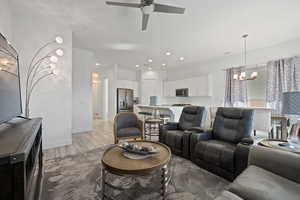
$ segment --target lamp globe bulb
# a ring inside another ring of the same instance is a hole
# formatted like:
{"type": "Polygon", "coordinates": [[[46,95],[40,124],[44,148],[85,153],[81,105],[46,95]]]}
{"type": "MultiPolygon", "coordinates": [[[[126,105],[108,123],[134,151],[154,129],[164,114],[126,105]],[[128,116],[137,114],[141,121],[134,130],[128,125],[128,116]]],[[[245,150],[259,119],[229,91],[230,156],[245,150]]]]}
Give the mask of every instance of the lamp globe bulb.
{"type": "Polygon", "coordinates": [[[63,44],[63,38],[59,36],[58,35],[55,39],[55,42],[58,44],[63,44]]]}
{"type": "Polygon", "coordinates": [[[64,55],[64,51],[61,49],[57,49],[56,51],[56,55],[62,57],[64,55]]]}
{"type": "Polygon", "coordinates": [[[50,60],[52,63],[57,63],[58,62],[58,58],[56,56],[52,56],[51,55],[50,60]]]}

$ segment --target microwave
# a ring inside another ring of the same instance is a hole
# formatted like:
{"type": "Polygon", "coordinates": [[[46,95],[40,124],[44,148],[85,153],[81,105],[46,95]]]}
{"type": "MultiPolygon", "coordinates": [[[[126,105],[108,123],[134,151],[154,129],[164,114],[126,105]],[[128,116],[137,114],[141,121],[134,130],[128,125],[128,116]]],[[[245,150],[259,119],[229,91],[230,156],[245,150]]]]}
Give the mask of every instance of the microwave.
{"type": "Polygon", "coordinates": [[[181,89],[176,89],[176,96],[179,97],[188,97],[189,95],[189,89],[188,88],[185,88],[181,89]]]}

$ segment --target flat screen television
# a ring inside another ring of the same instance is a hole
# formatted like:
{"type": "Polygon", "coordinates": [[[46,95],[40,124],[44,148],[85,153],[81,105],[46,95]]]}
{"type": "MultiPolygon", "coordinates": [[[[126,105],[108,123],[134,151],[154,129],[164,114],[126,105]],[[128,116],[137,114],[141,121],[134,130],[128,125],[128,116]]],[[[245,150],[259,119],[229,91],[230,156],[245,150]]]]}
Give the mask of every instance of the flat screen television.
{"type": "Polygon", "coordinates": [[[16,51],[9,43],[4,36],[0,32],[0,124],[22,114],[21,92],[20,88],[19,64],[18,55],[16,51]]]}

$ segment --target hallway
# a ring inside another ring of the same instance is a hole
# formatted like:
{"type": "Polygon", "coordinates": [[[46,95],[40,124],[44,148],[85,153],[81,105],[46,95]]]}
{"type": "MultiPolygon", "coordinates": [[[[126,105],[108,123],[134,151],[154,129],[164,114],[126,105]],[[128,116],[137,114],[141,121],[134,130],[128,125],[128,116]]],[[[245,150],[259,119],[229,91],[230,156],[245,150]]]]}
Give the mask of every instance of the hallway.
{"type": "Polygon", "coordinates": [[[74,134],[73,133],[72,138],[73,144],[71,145],[55,148],[44,150],[44,159],[46,160],[56,158],[61,158],[70,155],[74,155],[87,152],[92,150],[109,144],[113,144],[113,123],[110,121],[106,121],[99,119],[97,119],[93,121],[93,127],[94,131],[90,132],[74,134]]]}

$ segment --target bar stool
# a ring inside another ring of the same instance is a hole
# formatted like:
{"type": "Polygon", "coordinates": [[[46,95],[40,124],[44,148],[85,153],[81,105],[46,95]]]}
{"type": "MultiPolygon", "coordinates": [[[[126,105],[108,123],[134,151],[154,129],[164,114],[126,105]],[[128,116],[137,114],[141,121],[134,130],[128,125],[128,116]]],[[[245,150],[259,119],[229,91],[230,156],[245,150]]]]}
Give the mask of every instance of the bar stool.
{"type": "Polygon", "coordinates": [[[163,120],[163,124],[167,124],[167,123],[171,118],[172,117],[168,114],[160,114],[160,119],[163,120]]]}
{"type": "Polygon", "coordinates": [[[159,136],[159,129],[160,125],[164,124],[162,119],[148,118],[149,119],[146,119],[144,123],[145,125],[145,139],[147,139],[148,135],[150,140],[151,140],[152,136],[159,136]]]}
{"type": "Polygon", "coordinates": [[[142,112],[139,112],[137,113],[143,117],[143,121],[145,121],[146,117],[149,117],[153,115],[149,112],[144,112],[146,111],[142,112]]]}

